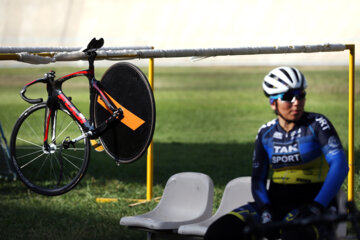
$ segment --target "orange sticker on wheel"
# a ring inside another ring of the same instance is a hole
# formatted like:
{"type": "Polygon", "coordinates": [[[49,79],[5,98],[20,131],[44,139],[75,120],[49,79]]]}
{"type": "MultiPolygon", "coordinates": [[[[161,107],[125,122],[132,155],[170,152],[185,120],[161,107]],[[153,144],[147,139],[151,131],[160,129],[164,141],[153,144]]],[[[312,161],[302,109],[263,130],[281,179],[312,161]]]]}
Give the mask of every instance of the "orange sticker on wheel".
{"type": "MultiPolygon", "coordinates": [[[[107,93],[105,92],[106,95],[116,107],[117,108],[121,108],[123,112],[123,117],[120,121],[134,131],[146,122],[140,118],[124,107],[120,104],[107,93]]],[[[104,108],[112,114],[113,112],[109,109],[101,98],[102,97],[98,96],[97,102],[104,108]]]]}

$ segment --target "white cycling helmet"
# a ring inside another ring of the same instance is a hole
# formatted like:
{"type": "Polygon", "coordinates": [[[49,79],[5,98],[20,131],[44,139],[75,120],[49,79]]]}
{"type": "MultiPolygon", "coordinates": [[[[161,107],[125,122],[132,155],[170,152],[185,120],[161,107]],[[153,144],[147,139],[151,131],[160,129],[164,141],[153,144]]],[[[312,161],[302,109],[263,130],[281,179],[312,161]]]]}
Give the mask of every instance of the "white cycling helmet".
{"type": "Polygon", "coordinates": [[[292,67],[278,67],[269,72],[264,78],[263,87],[264,92],[267,97],[278,94],[286,92],[291,89],[304,89],[308,86],[305,78],[303,74],[297,69],[292,67]]]}

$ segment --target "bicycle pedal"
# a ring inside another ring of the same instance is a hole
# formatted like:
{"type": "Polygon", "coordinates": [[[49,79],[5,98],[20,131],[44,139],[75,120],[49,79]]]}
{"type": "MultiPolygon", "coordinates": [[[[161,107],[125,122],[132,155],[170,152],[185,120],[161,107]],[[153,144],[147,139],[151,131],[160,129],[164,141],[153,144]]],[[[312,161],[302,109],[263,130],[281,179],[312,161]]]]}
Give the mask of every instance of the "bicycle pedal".
{"type": "Polygon", "coordinates": [[[99,152],[103,152],[104,151],[104,147],[102,145],[99,140],[91,139],[90,142],[93,147],[94,147],[95,151],[99,152]]]}

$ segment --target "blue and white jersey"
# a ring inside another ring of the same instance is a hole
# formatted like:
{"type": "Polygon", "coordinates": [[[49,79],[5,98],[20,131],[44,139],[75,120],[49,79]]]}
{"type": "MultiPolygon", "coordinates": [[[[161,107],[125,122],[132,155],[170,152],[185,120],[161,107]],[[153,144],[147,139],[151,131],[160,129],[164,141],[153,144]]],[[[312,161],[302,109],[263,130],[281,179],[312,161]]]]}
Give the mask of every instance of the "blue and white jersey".
{"type": "Polygon", "coordinates": [[[274,183],[281,184],[296,184],[323,183],[322,188],[314,200],[325,206],[333,199],[340,188],[348,172],[348,167],[346,158],[339,138],[332,124],[325,116],[315,113],[304,113],[300,120],[296,122],[295,126],[291,131],[287,132],[280,126],[277,119],[269,122],[260,128],[256,140],[253,158],[252,189],[254,198],[259,205],[269,204],[270,202],[265,185],[268,174],[270,168],[273,169],[271,179],[274,183]]]}

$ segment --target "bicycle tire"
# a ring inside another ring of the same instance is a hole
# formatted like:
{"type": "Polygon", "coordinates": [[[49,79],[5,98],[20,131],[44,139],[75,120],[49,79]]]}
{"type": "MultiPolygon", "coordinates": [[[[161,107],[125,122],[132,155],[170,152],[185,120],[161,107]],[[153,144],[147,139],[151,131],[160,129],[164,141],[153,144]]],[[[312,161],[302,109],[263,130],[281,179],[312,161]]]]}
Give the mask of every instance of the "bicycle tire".
{"type": "Polygon", "coordinates": [[[51,149],[45,150],[44,145],[44,123],[47,108],[46,103],[40,103],[30,107],[23,112],[15,124],[12,133],[10,144],[11,155],[16,172],[23,183],[30,189],[35,192],[43,195],[52,196],[63,194],[74,188],[84,175],[87,168],[90,155],[90,150],[89,139],[85,138],[74,145],[69,146],[68,148],[64,147],[63,141],[68,137],[73,138],[78,137],[83,134],[83,130],[66,109],[59,109],[55,110],[54,118],[55,124],[50,124],[55,126],[55,131],[49,130],[48,141],[51,149]],[[54,132],[56,136],[52,136],[54,132]]]}
{"type": "MultiPolygon", "coordinates": [[[[155,109],[155,101],[151,87],[144,73],[137,67],[131,63],[121,62],[113,65],[105,72],[101,80],[101,86],[105,92],[109,94],[111,98],[121,105],[122,109],[128,110],[144,122],[140,125],[133,128],[125,123],[127,117],[124,112],[124,119],[117,121],[106,131],[99,137],[100,141],[108,155],[112,157],[117,163],[132,163],[141,157],[147,149],[152,139],[155,127],[156,112],[155,109]]],[[[95,126],[99,125],[107,119],[112,114],[99,103],[99,94],[95,94],[94,117],[95,126]]]]}

